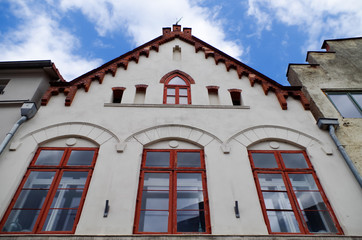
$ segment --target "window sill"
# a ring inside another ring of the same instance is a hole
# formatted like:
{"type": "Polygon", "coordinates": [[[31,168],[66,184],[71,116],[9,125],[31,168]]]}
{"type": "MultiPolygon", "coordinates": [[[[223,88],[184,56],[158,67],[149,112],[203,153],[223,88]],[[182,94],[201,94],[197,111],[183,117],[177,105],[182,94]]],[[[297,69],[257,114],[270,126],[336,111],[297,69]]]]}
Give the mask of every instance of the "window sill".
{"type": "Polygon", "coordinates": [[[250,106],[243,106],[223,105],[186,105],[160,104],[132,104],[112,103],[104,103],[104,107],[125,107],[154,108],[194,108],[201,109],[199,108],[208,109],[250,109],[250,106]]]}

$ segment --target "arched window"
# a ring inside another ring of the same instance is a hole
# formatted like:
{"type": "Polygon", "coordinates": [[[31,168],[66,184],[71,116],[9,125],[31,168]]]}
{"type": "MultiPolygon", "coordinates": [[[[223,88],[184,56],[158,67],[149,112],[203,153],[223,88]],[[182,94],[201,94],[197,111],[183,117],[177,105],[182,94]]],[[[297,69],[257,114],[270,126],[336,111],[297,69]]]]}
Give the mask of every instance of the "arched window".
{"type": "Polygon", "coordinates": [[[170,77],[166,79],[164,87],[164,99],[163,103],[166,104],[191,104],[190,82],[184,77],[178,74],[175,74],[170,76],[170,77]]]}

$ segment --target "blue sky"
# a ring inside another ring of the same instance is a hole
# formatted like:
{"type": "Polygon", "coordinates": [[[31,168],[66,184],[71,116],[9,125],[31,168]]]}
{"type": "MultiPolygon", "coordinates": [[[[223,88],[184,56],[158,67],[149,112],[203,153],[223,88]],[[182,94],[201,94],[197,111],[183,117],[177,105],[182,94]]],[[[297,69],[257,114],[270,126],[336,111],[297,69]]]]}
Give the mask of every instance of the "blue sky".
{"type": "Polygon", "coordinates": [[[193,35],[234,57],[267,76],[284,85],[288,85],[286,78],[286,71],[289,63],[305,63],[306,51],[319,51],[324,39],[362,37],[362,0],[356,0],[336,0],[176,0],[67,0],[0,0],[0,61],[13,61],[49,59],[54,62],[67,81],[71,80],[107,62],[160,35],[163,27],[170,27],[182,16],[180,23],[183,27],[191,27],[193,35]]]}

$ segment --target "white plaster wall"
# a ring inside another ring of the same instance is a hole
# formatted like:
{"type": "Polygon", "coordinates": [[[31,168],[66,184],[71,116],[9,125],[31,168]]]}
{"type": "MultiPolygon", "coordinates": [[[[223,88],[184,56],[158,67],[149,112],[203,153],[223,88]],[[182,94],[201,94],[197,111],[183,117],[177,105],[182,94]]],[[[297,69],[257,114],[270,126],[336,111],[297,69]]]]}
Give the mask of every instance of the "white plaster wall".
{"type": "Polygon", "coordinates": [[[6,151],[0,158],[0,214],[4,213],[37,147],[53,139],[76,137],[86,138],[100,146],[99,154],[80,220],[75,234],[132,234],[142,151],[144,147],[162,140],[175,139],[200,146],[205,152],[212,234],[222,234],[255,235],[268,234],[256,190],[247,153],[248,147],[258,142],[275,140],[294,145],[282,145],[306,150],[345,234],[350,235],[362,235],[360,224],[362,212],[362,195],[361,190],[337,151],[327,132],[318,129],[310,112],[304,110],[300,102],[288,97],[288,110],[282,110],[274,93],[264,94],[262,89],[257,83],[253,88],[246,77],[239,79],[234,70],[227,72],[223,63],[216,65],[213,58],[206,59],[203,52],[195,53],[194,47],[176,39],[159,47],[159,52],[151,51],[149,57],[140,57],[138,64],[131,62],[126,70],[119,68],[115,77],[107,74],[102,84],[93,82],[87,94],[82,88],[77,93],[71,107],[64,107],[64,96],[60,94],[51,98],[47,106],[41,108],[36,116],[16,134],[12,143],[12,152],[6,151]],[[164,107],[162,103],[163,97],[163,84],[158,82],[165,74],[176,69],[186,72],[196,81],[191,85],[192,105],[184,107],[164,107]],[[207,88],[210,84],[219,86],[219,102],[226,108],[200,108],[193,105],[209,105],[207,88]],[[243,103],[251,109],[232,108],[228,88],[242,88],[243,103]],[[144,104],[154,104],[143,107],[122,104],[132,104],[135,97],[135,88],[136,84],[148,84],[144,104]],[[117,86],[126,87],[121,104],[105,105],[111,102],[112,93],[111,88],[117,86]],[[181,61],[173,61],[172,51],[175,44],[181,47],[181,61]],[[110,201],[110,211],[108,218],[102,218],[106,199],[110,201]],[[239,201],[241,218],[237,219],[234,214],[234,201],[239,201]]]}

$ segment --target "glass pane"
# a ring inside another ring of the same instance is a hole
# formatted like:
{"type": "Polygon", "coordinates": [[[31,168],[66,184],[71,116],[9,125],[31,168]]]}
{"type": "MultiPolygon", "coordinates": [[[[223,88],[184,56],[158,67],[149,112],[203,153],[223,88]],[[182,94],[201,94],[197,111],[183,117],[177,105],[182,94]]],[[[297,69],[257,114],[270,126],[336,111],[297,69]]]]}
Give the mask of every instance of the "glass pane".
{"type": "Polygon", "coordinates": [[[200,152],[177,152],[177,167],[196,167],[200,168],[201,167],[200,152]]]}
{"type": "Polygon", "coordinates": [[[59,184],[58,188],[84,188],[84,186],[88,176],[88,172],[80,172],[70,171],[68,172],[64,172],[62,176],[62,178],[59,184]]]}
{"type": "Polygon", "coordinates": [[[170,104],[175,104],[175,97],[167,97],[167,103],[170,104]]]}
{"type": "Polygon", "coordinates": [[[274,232],[300,232],[299,227],[297,221],[293,212],[289,211],[267,211],[268,218],[270,223],[271,231],[274,232]]]}
{"type": "Polygon", "coordinates": [[[51,208],[78,208],[82,196],[83,190],[78,190],[68,189],[66,190],[57,190],[56,194],[51,205],[51,208]]]}
{"type": "Polygon", "coordinates": [[[177,191],[177,209],[181,210],[183,209],[202,210],[204,209],[204,205],[203,192],[201,191],[177,191]]]}
{"type": "Polygon", "coordinates": [[[301,209],[306,210],[327,210],[327,208],[324,202],[320,193],[318,192],[296,192],[296,196],[301,209]]]}
{"type": "Polygon", "coordinates": [[[170,153],[168,152],[147,152],[146,155],[146,161],[145,165],[148,167],[169,167],[170,163],[170,153]]]}
{"type": "Polygon", "coordinates": [[[170,96],[175,96],[176,95],[175,90],[175,88],[167,88],[167,95],[170,96]]]}
{"type": "Polygon", "coordinates": [[[188,98],[186,97],[179,97],[179,104],[188,104],[188,98]]]}
{"type": "Polygon", "coordinates": [[[49,189],[50,186],[53,180],[55,173],[55,172],[36,171],[32,171],[29,175],[29,176],[26,182],[23,187],[24,188],[30,188],[45,189],[49,189]]]}
{"type": "Polygon", "coordinates": [[[68,166],[78,166],[83,165],[88,166],[92,164],[94,153],[94,151],[87,151],[73,150],[71,153],[71,154],[67,163],[68,166]]]}
{"type": "Polygon", "coordinates": [[[309,231],[313,233],[334,233],[338,232],[338,231],[328,211],[303,211],[303,216],[307,224],[309,231]]]}
{"type": "Polygon", "coordinates": [[[201,173],[177,173],[177,190],[202,190],[202,178],[201,173]]]}
{"type": "Polygon", "coordinates": [[[48,190],[22,190],[13,208],[17,208],[36,209],[41,209],[48,192],[48,190]]]}
{"type": "Polygon", "coordinates": [[[142,209],[146,209],[151,210],[149,209],[156,210],[168,210],[169,206],[169,192],[167,191],[143,191],[142,196],[141,210],[142,209]]]}
{"type": "Polygon", "coordinates": [[[179,96],[187,96],[188,94],[188,93],[187,89],[181,88],[179,90],[179,96]]]}
{"type": "Polygon", "coordinates": [[[286,209],[290,210],[292,209],[291,206],[288,196],[286,192],[263,192],[263,196],[265,205],[267,209],[286,209]]]}
{"type": "Polygon", "coordinates": [[[63,150],[41,150],[41,151],[35,163],[35,165],[41,165],[56,166],[60,164],[61,159],[64,152],[63,150]]]}
{"type": "Polygon", "coordinates": [[[167,83],[170,85],[187,85],[185,81],[181,78],[177,76],[173,78],[167,83]]]}
{"type": "Polygon", "coordinates": [[[2,231],[7,232],[31,232],[33,229],[35,223],[39,214],[40,210],[12,210],[2,230],[2,231]]]}
{"type": "Polygon", "coordinates": [[[303,154],[301,153],[283,153],[281,154],[286,168],[309,168],[309,167],[303,154]]]}
{"type": "Polygon", "coordinates": [[[145,173],[144,176],[144,183],[143,190],[169,190],[169,173],[145,173]]]}
{"type": "Polygon", "coordinates": [[[318,190],[317,186],[313,177],[312,174],[288,174],[294,190],[318,190]]]}
{"type": "Polygon", "coordinates": [[[328,95],[337,108],[343,117],[352,118],[358,118],[362,117],[362,115],[355,105],[351,100],[346,94],[333,94],[329,93],[328,95]]]}
{"type": "Polygon", "coordinates": [[[140,211],[139,229],[137,229],[141,232],[168,232],[168,211],[140,211]]]}
{"type": "Polygon", "coordinates": [[[282,190],[282,191],[286,189],[285,186],[283,179],[281,174],[258,174],[258,177],[261,188],[261,190],[282,190]]]}
{"type": "Polygon", "coordinates": [[[204,212],[202,211],[177,211],[177,232],[205,232],[205,221],[204,212]]]}
{"type": "Polygon", "coordinates": [[[356,101],[360,108],[362,108],[362,93],[351,93],[352,96],[355,101],[356,101]]]}
{"type": "Polygon", "coordinates": [[[273,153],[252,153],[252,156],[253,162],[256,168],[278,168],[278,166],[275,157],[273,153]]]}
{"type": "Polygon", "coordinates": [[[71,231],[73,228],[74,221],[77,213],[77,209],[50,209],[43,227],[42,231],[71,231]]]}

